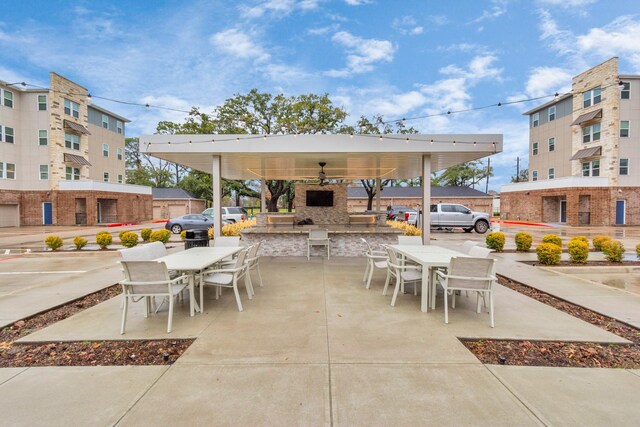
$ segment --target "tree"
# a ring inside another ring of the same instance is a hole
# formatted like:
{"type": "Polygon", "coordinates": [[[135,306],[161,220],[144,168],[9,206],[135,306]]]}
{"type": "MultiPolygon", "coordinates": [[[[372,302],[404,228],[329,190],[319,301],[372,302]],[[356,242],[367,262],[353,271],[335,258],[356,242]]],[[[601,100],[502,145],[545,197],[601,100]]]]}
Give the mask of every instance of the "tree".
{"type": "Polygon", "coordinates": [[[435,183],[438,185],[451,186],[459,186],[473,187],[484,179],[493,175],[493,167],[484,166],[478,159],[448,168],[440,175],[435,178],[435,183]]]}
{"type": "MultiPolygon", "coordinates": [[[[412,127],[406,128],[404,121],[398,121],[393,124],[385,122],[381,115],[375,115],[371,121],[367,117],[361,116],[355,127],[341,127],[340,133],[365,134],[381,135],[384,134],[415,134],[419,132],[412,127]]],[[[376,184],[376,179],[361,179],[360,181],[366,192],[368,197],[367,206],[367,210],[372,210],[373,200],[377,193],[376,184]]],[[[381,193],[388,184],[399,184],[390,179],[381,180],[380,187],[381,193]]],[[[415,180],[406,180],[414,186],[415,180]]]]}
{"type": "Polygon", "coordinates": [[[523,182],[527,182],[529,179],[528,169],[521,169],[518,176],[515,176],[515,175],[511,177],[511,181],[512,183],[523,182]]]}
{"type": "Polygon", "coordinates": [[[150,186],[158,188],[169,188],[174,187],[175,180],[179,180],[179,174],[172,172],[175,168],[175,164],[173,163],[153,158],[141,150],[138,138],[127,138],[125,141],[125,159],[127,183],[141,185],[150,186]]]}

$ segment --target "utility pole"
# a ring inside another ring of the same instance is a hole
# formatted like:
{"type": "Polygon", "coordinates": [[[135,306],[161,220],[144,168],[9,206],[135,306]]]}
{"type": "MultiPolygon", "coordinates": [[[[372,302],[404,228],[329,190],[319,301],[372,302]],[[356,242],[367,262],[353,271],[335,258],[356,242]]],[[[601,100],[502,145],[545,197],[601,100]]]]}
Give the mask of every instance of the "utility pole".
{"type": "Polygon", "coordinates": [[[491,168],[490,165],[490,157],[488,158],[487,169],[486,184],[485,193],[488,193],[489,181],[491,168]]]}
{"type": "Polygon", "coordinates": [[[519,172],[520,169],[519,164],[519,157],[517,157],[516,170],[516,183],[519,182],[520,177],[519,172]]]}

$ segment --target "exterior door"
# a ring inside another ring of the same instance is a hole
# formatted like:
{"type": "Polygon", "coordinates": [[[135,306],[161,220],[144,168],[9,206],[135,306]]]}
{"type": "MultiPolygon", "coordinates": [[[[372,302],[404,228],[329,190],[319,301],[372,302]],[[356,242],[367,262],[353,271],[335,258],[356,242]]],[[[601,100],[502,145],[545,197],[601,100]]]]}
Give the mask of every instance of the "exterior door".
{"type": "Polygon", "coordinates": [[[43,205],[43,225],[52,225],[52,203],[50,202],[44,202],[43,205]]]}
{"type": "Polygon", "coordinates": [[[97,222],[99,225],[102,221],[102,207],[100,202],[97,202],[97,222]]]}
{"type": "Polygon", "coordinates": [[[623,225],[625,224],[626,210],[626,204],[625,200],[616,200],[616,225],[623,225]]]}
{"type": "Polygon", "coordinates": [[[567,201],[565,200],[560,200],[560,217],[559,222],[562,223],[566,223],[567,207],[567,201]]]}

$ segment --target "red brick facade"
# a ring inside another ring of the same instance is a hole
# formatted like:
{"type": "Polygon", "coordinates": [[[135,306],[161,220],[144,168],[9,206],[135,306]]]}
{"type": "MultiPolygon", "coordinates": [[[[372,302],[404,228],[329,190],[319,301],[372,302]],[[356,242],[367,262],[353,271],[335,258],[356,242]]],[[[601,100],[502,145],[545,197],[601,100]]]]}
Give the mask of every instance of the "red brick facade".
{"type": "Polygon", "coordinates": [[[507,220],[517,220],[537,222],[560,223],[560,200],[566,200],[566,224],[574,226],[581,225],[609,226],[616,225],[616,201],[625,200],[625,225],[640,225],[640,190],[636,187],[621,187],[599,188],[577,187],[579,188],[567,188],[510,192],[502,192],[501,197],[501,218],[507,220]]]}
{"type": "Polygon", "coordinates": [[[52,203],[52,225],[74,225],[79,224],[94,225],[98,224],[98,201],[101,205],[102,219],[99,223],[130,222],[138,222],[152,219],[152,195],[92,191],[23,191],[1,190],[0,195],[0,204],[18,204],[20,208],[20,225],[43,225],[43,203],[48,202],[52,203]]]}

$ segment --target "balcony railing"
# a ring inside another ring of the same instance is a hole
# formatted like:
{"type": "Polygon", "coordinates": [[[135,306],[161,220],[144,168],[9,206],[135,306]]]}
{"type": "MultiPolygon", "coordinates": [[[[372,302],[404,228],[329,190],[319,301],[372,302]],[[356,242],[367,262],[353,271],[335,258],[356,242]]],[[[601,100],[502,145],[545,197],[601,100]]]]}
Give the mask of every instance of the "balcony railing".
{"type": "Polygon", "coordinates": [[[138,194],[151,195],[152,193],[151,187],[139,185],[125,184],[114,183],[94,180],[61,180],[59,183],[59,189],[63,191],[97,191],[112,192],[138,194]]]}

